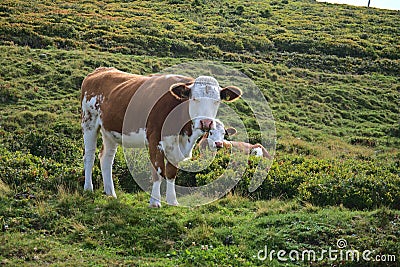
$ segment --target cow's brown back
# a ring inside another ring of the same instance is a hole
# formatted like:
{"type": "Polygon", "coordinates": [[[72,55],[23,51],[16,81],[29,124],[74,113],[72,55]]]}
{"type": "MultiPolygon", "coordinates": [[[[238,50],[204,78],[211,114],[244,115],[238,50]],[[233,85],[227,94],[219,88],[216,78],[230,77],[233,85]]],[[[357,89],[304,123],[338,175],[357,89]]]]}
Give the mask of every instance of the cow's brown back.
{"type": "MultiPolygon", "coordinates": [[[[108,131],[123,132],[123,126],[125,131],[134,132],[145,126],[150,114],[151,109],[155,109],[156,114],[165,118],[172,109],[180,103],[176,98],[169,93],[169,89],[172,84],[180,82],[190,83],[194,79],[181,76],[171,75],[157,75],[145,76],[132,74],[120,71],[114,68],[99,68],[85,78],[82,84],[82,101],[87,101],[94,97],[98,97],[101,118],[103,128],[108,131]],[[124,118],[128,107],[129,118],[124,126],[124,118]],[[135,95],[134,105],[129,105],[131,99],[135,95]]],[[[163,118],[157,120],[162,122],[163,118]]]]}

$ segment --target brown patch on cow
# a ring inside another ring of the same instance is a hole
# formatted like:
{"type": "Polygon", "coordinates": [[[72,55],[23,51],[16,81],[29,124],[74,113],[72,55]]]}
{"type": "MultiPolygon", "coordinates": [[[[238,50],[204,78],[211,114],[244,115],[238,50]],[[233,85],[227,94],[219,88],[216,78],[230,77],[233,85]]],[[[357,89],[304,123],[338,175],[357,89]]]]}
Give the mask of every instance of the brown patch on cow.
{"type": "Polygon", "coordinates": [[[172,76],[156,75],[145,76],[126,73],[113,68],[99,68],[85,78],[82,84],[82,91],[81,100],[86,96],[87,100],[95,96],[102,96],[102,103],[96,103],[101,112],[101,117],[104,129],[108,131],[114,131],[120,133],[138,132],[139,129],[147,127],[160,129],[165,118],[173,108],[182,102],[178,100],[168,91],[173,84],[180,83],[184,83],[189,84],[193,82],[193,78],[180,76],[172,76]],[[123,130],[124,117],[128,107],[129,107],[128,114],[132,116],[131,121],[127,121],[123,130]],[[131,100],[135,94],[135,100],[136,106],[129,106],[131,100]],[[146,120],[160,125],[146,125],[146,120]],[[150,114],[147,118],[143,114],[150,114]]]}
{"type": "MultiPolygon", "coordinates": [[[[94,109],[98,110],[101,117],[102,127],[109,132],[116,132],[122,134],[126,134],[137,133],[141,129],[145,128],[148,142],[150,157],[156,169],[160,168],[162,177],[174,178],[176,173],[176,167],[171,164],[165,165],[164,154],[158,146],[162,138],[161,133],[165,136],[183,134],[192,135],[192,123],[189,116],[188,107],[189,102],[184,99],[177,99],[170,91],[171,86],[179,83],[183,85],[188,85],[194,82],[193,78],[180,76],[168,75],[153,75],[145,76],[126,73],[113,68],[103,68],[97,69],[86,77],[82,84],[81,102],[86,97],[87,102],[93,97],[97,97],[94,109]],[[172,122],[166,127],[164,124],[169,114],[181,103],[185,103],[179,108],[183,109],[174,116],[172,122]],[[125,114],[130,115],[125,120],[125,114]],[[134,96],[132,104],[129,103],[134,96]],[[160,130],[166,128],[166,132],[160,130]]],[[[93,119],[93,114],[86,112],[86,114],[82,114],[82,121],[87,122],[93,119]]],[[[153,173],[153,179],[157,179],[158,176],[153,173]]],[[[85,123],[89,127],[91,123],[85,123]]]]}
{"type": "Polygon", "coordinates": [[[178,84],[173,84],[170,88],[171,94],[177,99],[182,101],[185,100],[189,99],[190,91],[190,87],[189,89],[188,84],[182,83],[176,83],[178,84]]]}
{"type": "Polygon", "coordinates": [[[178,170],[176,166],[175,166],[169,162],[167,162],[165,174],[166,179],[175,179],[176,175],[178,170]]]}
{"type": "MultiPolygon", "coordinates": [[[[223,140],[223,148],[226,149],[235,149],[242,152],[247,155],[251,154],[254,149],[260,148],[263,154],[263,157],[270,159],[272,159],[271,155],[269,153],[265,148],[265,147],[258,143],[254,145],[246,142],[232,141],[223,140]]],[[[208,139],[208,133],[205,133],[202,137],[197,146],[195,147],[201,151],[204,151],[208,146],[207,137],[208,139]]],[[[235,132],[236,134],[236,129],[235,132]]]]}
{"type": "Polygon", "coordinates": [[[228,102],[232,102],[236,100],[242,95],[242,90],[235,86],[229,86],[222,89],[221,88],[220,94],[221,100],[227,101],[228,102]]]}
{"type": "Polygon", "coordinates": [[[263,156],[269,159],[273,159],[272,158],[266,149],[262,145],[258,143],[256,144],[251,144],[246,142],[230,141],[226,141],[225,139],[224,143],[224,147],[229,149],[234,148],[248,155],[249,154],[251,154],[253,150],[259,148],[262,150],[263,156]]]}

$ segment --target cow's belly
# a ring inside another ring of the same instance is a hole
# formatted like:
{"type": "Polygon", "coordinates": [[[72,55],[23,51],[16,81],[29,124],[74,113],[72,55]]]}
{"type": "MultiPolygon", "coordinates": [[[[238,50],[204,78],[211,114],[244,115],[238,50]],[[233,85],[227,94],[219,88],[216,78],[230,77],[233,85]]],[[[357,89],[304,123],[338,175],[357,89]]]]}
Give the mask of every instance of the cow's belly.
{"type": "Polygon", "coordinates": [[[118,132],[112,131],[104,131],[102,134],[109,138],[113,139],[116,142],[124,146],[125,147],[131,147],[140,148],[144,147],[148,144],[146,136],[146,130],[141,128],[138,132],[134,132],[125,134],[122,134],[118,132]]]}
{"type": "Polygon", "coordinates": [[[163,151],[165,156],[169,162],[175,165],[176,165],[180,162],[185,160],[191,158],[193,145],[187,136],[167,136],[163,138],[162,142],[161,140],[159,148],[163,151]]]}

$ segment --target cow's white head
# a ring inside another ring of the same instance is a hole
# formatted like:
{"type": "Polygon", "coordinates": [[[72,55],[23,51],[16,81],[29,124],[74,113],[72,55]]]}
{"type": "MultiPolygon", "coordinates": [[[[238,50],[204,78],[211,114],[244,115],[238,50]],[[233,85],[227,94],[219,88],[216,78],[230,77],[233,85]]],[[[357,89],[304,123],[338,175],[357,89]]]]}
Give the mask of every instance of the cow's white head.
{"type": "Polygon", "coordinates": [[[183,101],[189,100],[189,114],[195,129],[200,129],[204,131],[208,131],[215,128],[215,118],[221,101],[233,102],[242,95],[242,91],[238,88],[234,86],[230,86],[223,88],[219,86],[218,82],[215,78],[208,76],[199,76],[194,82],[193,84],[187,85],[189,84],[180,83],[172,85],[170,89],[171,93],[177,98],[183,101]]]}
{"type": "Polygon", "coordinates": [[[225,128],[224,124],[219,120],[217,119],[213,122],[215,123],[215,127],[210,130],[207,134],[207,138],[208,146],[210,150],[214,151],[219,148],[222,148],[224,145],[225,137],[234,135],[237,132],[235,128],[225,128]]]}

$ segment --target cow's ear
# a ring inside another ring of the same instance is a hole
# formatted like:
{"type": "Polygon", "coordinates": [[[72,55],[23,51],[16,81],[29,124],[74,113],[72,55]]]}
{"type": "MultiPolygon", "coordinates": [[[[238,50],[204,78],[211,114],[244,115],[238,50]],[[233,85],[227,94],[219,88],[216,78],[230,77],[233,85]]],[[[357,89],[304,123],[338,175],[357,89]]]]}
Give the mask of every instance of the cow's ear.
{"type": "Polygon", "coordinates": [[[185,100],[189,99],[190,92],[190,88],[187,84],[183,83],[175,83],[177,84],[173,84],[170,88],[170,91],[173,96],[179,100],[185,100]]]}
{"type": "Polygon", "coordinates": [[[222,89],[221,88],[220,94],[221,100],[228,101],[226,102],[231,102],[237,100],[242,94],[242,90],[234,86],[229,86],[222,89]]]}
{"type": "Polygon", "coordinates": [[[238,131],[234,128],[231,127],[226,129],[225,130],[226,135],[231,136],[236,134],[237,132],[238,131]]]}

